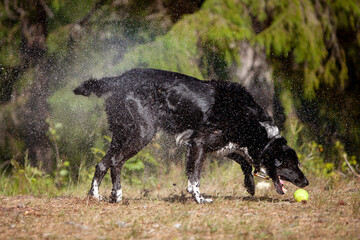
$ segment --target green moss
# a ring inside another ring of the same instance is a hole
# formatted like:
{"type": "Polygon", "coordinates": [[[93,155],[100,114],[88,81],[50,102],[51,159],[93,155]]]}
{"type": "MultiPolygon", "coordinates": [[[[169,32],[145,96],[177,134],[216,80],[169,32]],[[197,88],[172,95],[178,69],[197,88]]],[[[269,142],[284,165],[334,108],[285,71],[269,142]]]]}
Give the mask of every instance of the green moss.
{"type": "Polygon", "coordinates": [[[69,35],[71,28],[71,27],[67,25],[68,26],[61,27],[56,30],[51,32],[48,36],[46,40],[47,40],[48,53],[51,54],[55,54],[59,56],[65,56],[68,50],[68,45],[69,35]]]}
{"type": "Polygon", "coordinates": [[[189,16],[180,23],[175,25],[171,31],[167,35],[159,37],[153,42],[137,47],[125,55],[123,60],[119,65],[115,66],[115,71],[120,72],[136,67],[144,67],[157,68],[165,70],[181,72],[191,75],[195,77],[202,78],[202,74],[196,64],[196,56],[198,55],[196,30],[191,27],[195,24],[192,16],[189,16]]]}
{"type": "Polygon", "coordinates": [[[18,39],[14,39],[13,41],[5,46],[0,46],[0,64],[2,64],[6,66],[16,66],[20,64],[20,48],[19,50],[20,40],[18,39]]]}
{"type": "Polygon", "coordinates": [[[30,68],[16,81],[14,85],[14,89],[17,93],[21,93],[25,88],[30,86],[33,82],[35,78],[35,69],[31,68],[30,68]]]}

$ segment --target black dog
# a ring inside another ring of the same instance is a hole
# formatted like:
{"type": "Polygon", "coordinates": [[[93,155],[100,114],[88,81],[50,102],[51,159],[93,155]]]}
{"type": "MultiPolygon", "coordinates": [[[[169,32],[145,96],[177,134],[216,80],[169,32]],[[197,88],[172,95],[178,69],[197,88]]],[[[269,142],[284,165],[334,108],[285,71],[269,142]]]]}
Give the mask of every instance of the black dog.
{"type": "Polygon", "coordinates": [[[188,178],[188,190],[199,204],[213,201],[203,198],[199,190],[200,172],[207,153],[214,152],[227,156],[240,164],[245,176],[245,187],[252,196],[255,192],[254,180],[252,173],[252,166],[257,171],[263,170],[272,180],[278,193],[285,194],[281,181],[286,180],[300,187],[308,186],[308,181],[298,166],[299,162],[295,151],[286,145],[286,140],[280,135],[277,127],[273,126],[271,117],[256,103],[251,95],[240,85],[228,82],[202,81],[192,77],[177,73],[152,69],[133,69],[119,76],[106,78],[98,80],[90,79],[74,90],[74,94],[88,96],[93,93],[99,97],[106,93],[110,93],[105,102],[109,125],[113,135],[111,145],[104,158],[96,166],[95,173],[89,194],[96,198],[100,199],[98,188],[106,172],[110,167],[113,186],[110,199],[115,202],[121,201],[122,195],[120,174],[123,164],[147,145],[159,130],[175,135],[177,143],[187,145],[186,164],[186,171],[188,178]]]}

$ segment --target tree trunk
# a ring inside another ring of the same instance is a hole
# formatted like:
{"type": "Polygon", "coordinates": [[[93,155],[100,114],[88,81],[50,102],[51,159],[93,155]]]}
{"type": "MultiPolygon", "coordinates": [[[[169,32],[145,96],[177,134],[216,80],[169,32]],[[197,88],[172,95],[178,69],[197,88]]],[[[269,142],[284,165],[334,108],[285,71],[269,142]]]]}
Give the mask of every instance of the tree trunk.
{"type": "Polygon", "coordinates": [[[33,81],[24,92],[27,97],[27,101],[22,111],[25,139],[28,150],[28,155],[32,166],[39,166],[47,172],[51,171],[53,165],[51,144],[47,135],[48,127],[46,120],[49,115],[49,108],[47,100],[49,94],[48,87],[48,81],[46,53],[47,49],[46,44],[46,29],[47,15],[40,1],[30,1],[30,3],[23,2],[25,13],[21,20],[21,60],[23,65],[28,65],[34,72],[33,81]]]}
{"type": "Polygon", "coordinates": [[[272,116],[274,115],[274,84],[272,76],[272,71],[266,59],[266,55],[263,49],[256,47],[251,46],[248,42],[241,42],[240,59],[241,65],[231,68],[231,74],[236,78],[238,82],[244,86],[252,95],[257,103],[261,106],[272,116]]]}

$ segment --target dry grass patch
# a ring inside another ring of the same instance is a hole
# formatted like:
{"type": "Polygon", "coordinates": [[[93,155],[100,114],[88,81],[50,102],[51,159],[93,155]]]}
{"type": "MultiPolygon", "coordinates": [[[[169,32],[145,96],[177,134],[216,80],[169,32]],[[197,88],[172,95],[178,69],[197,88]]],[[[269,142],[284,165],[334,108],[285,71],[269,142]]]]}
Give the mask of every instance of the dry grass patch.
{"type": "MultiPolygon", "coordinates": [[[[175,169],[170,175],[161,176],[156,186],[145,188],[137,188],[125,185],[124,190],[125,199],[120,204],[111,204],[107,202],[97,202],[84,197],[85,190],[65,196],[52,198],[44,197],[20,196],[13,197],[5,196],[0,196],[0,239],[147,239],[285,239],[359,239],[360,233],[360,180],[339,180],[331,188],[327,187],[327,182],[310,178],[311,184],[307,189],[310,195],[310,199],[307,204],[297,203],[292,199],[292,194],[296,188],[287,184],[290,193],[284,196],[277,195],[273,189],[268,192],[259,193],[253,198],[248,197],[242,186],[242,180],[235,177],[240,175],[239,170],[235,167],[227,170],[225,175],[208,174],[204,178],[201,190],[215,200],[212,204],[198,205],[184,191],[186,182],[182,172],[175,169]]],[[[105,184],[103,192],[109,193],[109,185],[105,184]]]]}

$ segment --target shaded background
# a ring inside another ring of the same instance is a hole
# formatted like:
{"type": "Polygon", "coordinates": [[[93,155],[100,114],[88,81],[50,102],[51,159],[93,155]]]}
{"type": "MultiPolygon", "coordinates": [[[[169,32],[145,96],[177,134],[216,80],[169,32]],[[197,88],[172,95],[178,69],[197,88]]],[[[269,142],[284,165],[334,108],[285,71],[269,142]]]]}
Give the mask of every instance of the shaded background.
{"type": "MultiPolygon", "coordinates": [[[[90,77],[114,76],[135,67],[149,67],[179,72],[205,80],[232,81],[241,83],[253,94],[255,98],[274,118],[276,123],[303,160],[316,153],[321,161],[307,164],[309,169],[323,168],[327,171],[344,171],[345,157],[358,172],[358,161],[360,154],[360,72],[358,67],[360,60],[360,0],[310,0],[306,1],[266,0],[193,0],[139,0],[1,0],[0,6],[0,164],[4,169],[12,159],[22,164],[28,160],[32,166],[39,166],[43,171],[57,175],[77,177],[80,167],[93,165],[107,149],[109,134],[102,100],[95,97],[85,98],[73,95],[72,89],[90,77]]],[[[174,147],[174,139],[159,133],[150,146],[130,161],[125,170],[130,174],[148,167],[149,171],[156,171],[159,162],[180,161],[182,151],[174,147]]]]}

